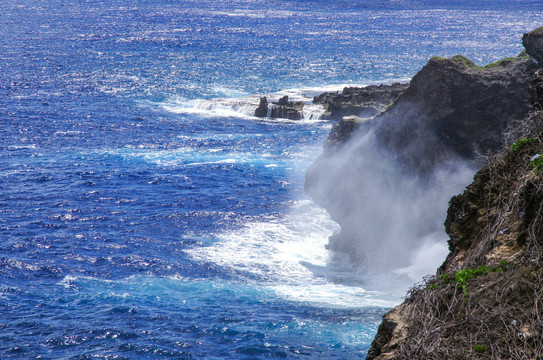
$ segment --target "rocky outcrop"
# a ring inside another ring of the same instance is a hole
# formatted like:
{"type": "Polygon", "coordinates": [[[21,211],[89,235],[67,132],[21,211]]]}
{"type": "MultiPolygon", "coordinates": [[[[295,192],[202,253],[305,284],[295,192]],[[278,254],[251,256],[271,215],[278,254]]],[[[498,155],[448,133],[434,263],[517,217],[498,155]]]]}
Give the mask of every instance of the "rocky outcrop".
{"type": "MultiPolygon", "coordinates": [[[[355,87],[345,87],[341,93],[324,93],[314,98],[312,103],[324,106],[325,112],[318,117],[324,120],[340,120],[346,116],[350,117],[354,116],[366,119],[374,116],[382,111],[396,99],[406,88],[408,84],[394,84],[390,85],[373,85],[361,88],[355,87]]],[[[255,117],[265,118],[299,120],[303,118],[305,103],[302,101],[289,101],[289,97],[285,95],[276,101],[270,103],[266,97],[260,98],[259,104],[254,113],[255,117]]],[[[346,140],[362,120],[357,120],[348,124],[348,121],[334,126],[343,128],[334,130],[340,135],[338,142],[346,140]]],[[[328,142],[333,144],[335,140],[332,138],[328,142]]]]}
{"type": "Polygon", "coordinates": [[[365,87],[345,87],[341,93],[338,92],[334,93],[327,92],[313,98],[313,103],[325,105],[325,112],[320,118],[326,119],[339,120],[346,116],[354,115],[363,118],[367,118],[372,117],[383,111],[407,88],[408,84],[403,84],[396,83],[389,85],[372,85],[365,87]]]}
{"type": "Polygon", "coordinates": [[[324,144],[325,151],[326,151],[335,146],[340,145],[346,142],[357,129],[364,123],[365,123],[371,119],[365,118],[361,118],[355,115],[345,116],[335,124],[333,126],[324,144]]]}
{"type": "Polygon", "coordinates": [[[303,110],[305,103],[301,101],[295,102],[289,101],[288,96],[282,96],[277,102],[273,102],[269,104],[266,97],[261,98],[258,106],[254,113],[255,117],[269,117],[273,119],[279,118],[280,119],[299,120],[303,118],[303,110]]]}
{"type": "Polygon", "coordinates": [[[524,46],[526,50],[539,64],[543,66],[543,26],[534,30],[523,35],[522,41],[524,46]]]}
{"type": "Polygon", "coordinates": [[[530,99],[528,90],[530,77],[537,67],[527,56],[515,58],[483,69],[462,56],[456,56],[450,59],[432,58],[425,67],[414,76],[409,87],[391,107],[379,117],[379,123],[377,127],[378,137],[384,147],[399,155],[398,160],[404,168],[421,172],[431,171],[435,165],[453,157],[472,160],[479,155],[494,152],[504,145],[504,133],[512,122],[523,118],[531,108],[530,99]]]}
{"type": "Polygon", "coordinates": [[[366,262],[382,256],[397,256],[400,262],[404,257],[401,247],[388,248],[383,239],[402,236],[410,246],[418,246],[417,240],[435,231],[442,231],[443,218],[436,221],[433,214],[417,213],[421,211],[438,212],[444,211],[448,198],[461,189],[466,183],[446,185],[435,172],[448,164],[462,163],[474,169],[482,165],[484,154],[497,151],[504,146],[506,134],[511,125],[523,118],[532,109],[529,90],[530,76],[537,67],[527,56],[520,57],[497,63],[488,68],[477,66],[464,57],[457,56],[450,59],[434,58],[414,76],[407,89],[381,114],[361,125],[356,120],[343,121],[333,129],[325,151],[307,171],[305,189],[315,202],[327,209],[333,220],[341,226],[341,232],[330,239],[329,249],[346,253],[356,262],[366,262]],[[390,202],[391,206],[408,206],[411,198],[403,192],[419,193],[437,204],[434,208],[421,205],[409,214],[401,213],[396,216],[383,206],[381,202],[390,202]],[[388,224],[398,223],[398,216],[402,217],[401,222],[421,221],[420,227],[408,235],[388,224]],[[366,228],[373,225],[361,221],[361,217],[374,217],[386,227],[379,232],[366,228]],[[441,181],[445,190],[430,195],[435,187],[435,181],[441,181]],[[412,184],[426,182],[425,189],[412,184]],[[367,249],[374,252],[368,260],[367,249]]]}
{"type": "Polygon", "coordinates": [[[304,102],[299,101],[295,102],[289,101],[288,96],[285,95],[276,102],[272,103],[274,106],[271,107],[271,118],[284,118],[292,120],[299,120],[303,118],[303,114],[304,102]]]}
{"type": "Polygon", "coordinates": [[[385,359],[393,355],[400,342],[404,341],[407,335],[408,326],[404,321],[405,305],[400,305],[387,313],[379,327],[378,332],[372,343],[368,353],[367,359],[373,359],[379,357],[385,359]]]}
{"type": "Polygon", "coordinates": [[[254,116],[257,117],[264,118],[268,116],[268,102],[266,97],[261,97],[260,100],[259,104],[255,111],[254,116]]]}
{"type": "MultiPolygon", "coordinates": [[[[531,80],[529,88],[534,110],[515,123],[507,138],[515,137],[516,141],[502,152],[489,158],[486,165],[476,173],[472,184],[461,194],[451,198],[445,223],[446,232],[449,236],[449,255],[436,274],[411,289],[404,303],[383,316],[383,322],[366,359],[543,359],[543,321],[540,310],[543,305],[543,195],[543,114],[541,108],[541,73],[536,71],[531,80]]],[[[543,49],[526,44],[534,36],[532,32],[523,38],[528,54],[537,59],[543,55],[543,49]]]]}

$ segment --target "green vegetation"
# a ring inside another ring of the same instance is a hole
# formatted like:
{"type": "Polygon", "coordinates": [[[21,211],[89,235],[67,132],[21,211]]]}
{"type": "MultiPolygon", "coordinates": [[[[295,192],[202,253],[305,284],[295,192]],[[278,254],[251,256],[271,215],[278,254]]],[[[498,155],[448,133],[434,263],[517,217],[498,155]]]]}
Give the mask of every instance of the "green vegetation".
{"type": "Polygon", "coordinates": [[[456,271],[454,274],[454,278],[457,284],[457,287],[462,290],[466,297],[469,291],[467,288],[467,281],[475,277],[486,275],[490,272],[496,272],[501,270],[501,268],[486,266],[482,265],[475,269],[473,268],[468,268],[456,271]]]}
{"type": "Polygon", "coordinates": [[[542,155],[538,153],[530,159],[530,164],[534,170],[534,173],[537,174],[543,169],[543,157],[542,155]]]}
{"type": "MultiPolygon", "coordinates": [[[[541,153],[537,153],[530,158],[530,165],[533,169],[535,174],[538,174],[543,168],[543,156],[541,153]]],[[[525,145],[536,142],[541,141],[537,136],[532,138],[524,138],[520,139],[511,145],[511,149],[514,151],[520,151],[525,145]]]]}
{"type": "Polygon", "coordinates": [[[491,272],[497,272],[501,270],[510,265],[507,261],[500,261],[500,267],[486,266],[482,265],[477,268],[473,268],[469,267],[465,269],[459,270],[453,273],[445,273],[439,276],[441,282],[432,284],[428,286],[428,290],[433,290],[454,282],[456,283],[458,289],[461,289],[465,297],[469,292],[468,287],[468,281],[476,277],[482,276],[486,275],[491,272]]]}
{"type": "Polygon", "coordinates": [[[518,151],[520,150],[527,144],[535,142],[539,140],[539,138],[535,137],[533,138],[522,138],[517,141],[511,145],[511,149],[514,151],[518,151]]]}
{"type": "MultiPolygon", "coordinates": [[[[468,68],[475,69],[492,69],[498,67],[506,66],[511,63],[524,58],[528,57],[528,55],[524,50],[516,57],[510,57],[504,58],[494,62],[488,64],[484,67],[476,64],[471,60],[461,55],[454,55],[449,59],[468,68]]],[[[435,61],[447,60],[447,58],[436,56],[429,59],[435,61]]]]}
{"type": "Polygon", "coordinates": [[[509,64],[521,58],[519,57],[510,57],[502,59],[501,59],[497,61],[486,65],[484,68],[489,69],[501,66],[504,66],[509,64]]]}
{"type": "Polygon", "coordinates": [[[488,351],[488,348],[484,345],[478,345],[474,346],[474,351],[480,353],[484,353],[488,351]]]}
{"type": "Polygon", "coordinates": [[[461,55],[456,55],[450,58],[452,60],[463,65],[468,68],[472,68],[481,69],[482,67],[476,64],[471,60],[461,55]]]}

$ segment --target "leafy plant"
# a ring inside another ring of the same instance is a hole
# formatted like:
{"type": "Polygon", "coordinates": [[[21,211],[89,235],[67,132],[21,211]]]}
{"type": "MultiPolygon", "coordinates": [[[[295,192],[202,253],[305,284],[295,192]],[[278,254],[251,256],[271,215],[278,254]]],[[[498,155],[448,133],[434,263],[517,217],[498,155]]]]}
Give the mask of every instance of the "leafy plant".
{"type": "Polygon", "coordinates": [[[474,346],[474,351],[479,353],[483,353],[488,351],[488,348],[484,345],[478,345],[474,346]]]}
{"type": "Polygon", "coordinates": [[[511,145],[512,150],[514,151],[518,151],[520,150],[527,144],[535,142],[539,140],[539,138],[535,137],[533,138],[522,138],[517,141],[511,145]]]}
{"type": "Polygon", "coordinates": [[[542,155],[538,153],[530,159],[530,164],[534,170],[534,173],[538,174],[541,170],[543,167],[543,157],[542,155]]]}
{"type": "Polygon", "coordinates": [[[465,297],[469,292],[467,286],[469,280],[475,277],[486,275],[491,272],[496,272],[501,270],[508,265],[507,261],[503,261],[499,263],[501,267],[497,267],[487,266],[482,265],[477,268],[473,268],[469,267],[468,268],[456,271],[454,274],[446,273],[442,274],[439,278],[441,281],[441,283],[435,283],[429,286],[428,285],[428,290],[433,290],[441,287],[453,282],[456,282],[458,288],[461,289],[465,297]]]}

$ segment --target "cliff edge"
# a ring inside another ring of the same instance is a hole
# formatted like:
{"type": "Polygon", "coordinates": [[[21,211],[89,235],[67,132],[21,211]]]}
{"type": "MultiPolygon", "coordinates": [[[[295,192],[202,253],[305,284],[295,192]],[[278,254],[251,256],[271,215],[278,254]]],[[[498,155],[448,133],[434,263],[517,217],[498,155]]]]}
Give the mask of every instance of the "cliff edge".
{"type": "Polygon", "coordinates": [[[455,56],[449,59],[434,57],[415,75],[407,87],[397,87],[402,90],[396,100],[370,121],[342,121],[333,129],[322,154],[307,171],[305,189],[317,204],[327,209],[332,219],[341,226],[341,232],[330,238],[328,249],[347,254],[356,262],[381,271],[390,271],[392,266],[409,266],[408,253],[427,239],[441,236],[448,200],[466,186],[476,170],[482,166],[485,154],[496,152],[505,146],[505,135],[512,125],[526,116],[532,107],[528,90],[531,76],[538,67],[526,53],[482,67],[462,56],[455,56]],[[390,265],[383,262],[383,258],[394,258],[390,265]],[[418,222],[419,227],[411,226],[418,222]]]}
{"type": "MultiPolygon", "coordinates": [[[[532,109],[519,121],[513,121],[505,138],[511,144],[498,154],[488,157],[486,165],[477,172],[472,182],[463,193],[450,199],[445,225],[449,239],[449,254],[435,276],[429,277],[411,289],[403,303],[385,315],[366,359],[543,359],[543,319],[540,312],[543,307],[543,118],[542,103],[543,69],[532,73],[529,86],[532,109]]],[[[543,27],[524,35],[523,43],[529,55],[541,64],[543,59],[543,27]]]]}

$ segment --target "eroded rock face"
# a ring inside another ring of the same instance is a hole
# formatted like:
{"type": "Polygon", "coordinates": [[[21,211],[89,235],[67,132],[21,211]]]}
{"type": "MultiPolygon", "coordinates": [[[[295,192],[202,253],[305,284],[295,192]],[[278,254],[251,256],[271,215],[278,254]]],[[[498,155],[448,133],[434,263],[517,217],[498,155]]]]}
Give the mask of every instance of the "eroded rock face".
{"type": "Polygon", "coordinates": [[[407,335],[408,328],[406,323],[404,322],[405,314],[404,315],[405,310],[403,306],[398,306],[384,315],[383,318],[383,322],[379,325],[378,333],[374,339],[368,352],[367,360],[379,359],[383,360],[394,356],[394,351],[398,346],[399,342],[403,341],[407,335]]]}
{"type": "Polygon", "coordinates": [[[535,29],[530,32],[523,35],[522,41],[525,48],[529,55],[533,57],[539,64],[543,66],[543,27],[535,29]]]}
{"type": "Polygon", "coordinates": [[[476,159],[478,154],[494,152],[503,146],[503,135],[512,121],[522,119],[531,109],[530,97],[528,93],[530,76],[538,67],[527,57],[521,57],[492,68],[480,68],[464,57],[457,56],[450,59],[432,58],[425,67],[414,76],[409,87],[391,107],[378,118],[377,132],[383,146],[399,155],[398,160],[405,169],[421,172],[431,171],[435,166],[448,158],[476,159]]]}
{"type": "Polygon", "coordinates": [[[288,96],[284,96],[276,102],[269,103],[266,97],[261,98],[259,105],[255,111],[254,115],[261,118],[268,117],[268,116],[273,119],[280,119],[299,120],[303,118],[303,110],[305,103],[300,101],[296,102],[289,101],[288,96]]]}
{"type": "Polygon", "coordinates": [[[346,116],[354,115],[363,118],[372,117],[383,111],[407,88],[408,84],[403,84],[395,83],[390,85],[372,85],[365,87],[345,87],[341,93],[324,93],[314,98],[312,103],[324,105],[326,111],[322,118],[325,119],[339,120],[346,116]]]}
{"type": "MultiPolygon", "coordinates": [[[[530,76],[537,67],[527,56],[508,61],[491,68],[481,68],[462,56],[451,59],[434,58],[412,80],[408,88],[381,114],[361,126],[353,120],[341,121],[332,131],[330,136],[335,142],[308,170],[306,176],[306,192],[320,205],[326,208],[331,216],[341,227],[341,233],[330,239],[329,249],[346,253],[356,262],[363,263],[382,256],[396,257],[405,263],[405,251],[394,243],[400,236],[408,247],[416,247],[424,236],[441,230],[448,199],[466,185],[477,167],[482,165],[482,154],[496,151],[504,146],[505,134],[512,123],[524,118],[532,108],[529,90],[530,76]],[[470,169],[465,182],[449,185],[438,172],[447,165],[461,163],[470,169]],[[406,213],[400,207],[408,208],[413,201],[422,202],[425,197],[436,206],[413,203],[413,211],[406,213]],[[382,223],[372,225],[360,220],[370,217],[382,223]],[[439,181],[443,191],[437,191],[435,181],[439,181]],[[397,226],[402,221],[409,233],[397,226]],[[415,185],[427,181],[426,188],[415,185]],[[382,230],[367,229],[382,225],[382,230]],[[433,213],[444,212],[438,219],[433,213]],[[368,260],[367,250],[374,251],[368,260]],[[412,222],[418,222],[418,226],[408,226],[412,222]]],[[[383,264],[383,272],[388,268],[383,264]]]]}
{"type": "Polygon", "coordinates": [[[543,174],[530,162],[534,155],[543,152],[543,136],[540,125],[543,121],[543,111],[535,111],[524,120],[535,125],[534,130],[523,134],[530,140],[493,157],[474,177],[474,182],[462,193],[451,200],[445,225],[450,238],[450,253],[436,276],[413,288],[408,295],[405,302],[384,315],[382,324],[368,354],[368,359],[465,359],[478,358],[501,359],[511,358],[526,359],[538,359],[543,357],[543,338],[539,335],[543,329],[539,308],[543,305],[543,252],[543,174]],[[483,269],[465,281],[458,275],[475,269],[483,269]]]}
{"type": "Polygon", "coordinates": [[[334,125],[331,130],[324,144],[325,151],[332,147],[345,143],[351,136],[362,124],[367,122],[371,120],[370,118],[361,118],[355,115],[345,116],[334,125]]]}
{"type": "MultiPolygon", "coordinates": [[[[529,247],[543,245],[543,223],[541,218],[543,214],[543,182],[540,173],[530,160],[543,151],[543,145],[539,139],[542,134],[531,133],[527,142],[490,159],[490,163],[484,167],[474,176],[474,180],[463,193],[451,199],[445,224],[446,231],[450,238],[449,243],[450,253],[439,271],[448,272],[465,267],[495,264],[503,260],[510,262],[523,262],[522,257],[531,256],[527,251],[529,247]]],[[[543,112],[538,111],[531,114],[526,120],[535,123],[543,123],[543,112]]]]}
{"type": "Polygon", "coordinates": [[[534,109],[539,110],[543,109],[543,70],[538,70],[531,79],[530,84],[530,89],[531,101],[533,105],[534,109]]]}
{"type": "MultiPolygon", "coordinates": [[[[534,110],[521,119],[510,123],[509,140],[514,139],[514,145],[491,157],[486,165],[475,174],[473,183],[461,194],[451,198],[445,223],[446,232],[449,236],[449,256],[438,270],[437,277],[428,278],[409,292],[405,302],[386,314],[367,359],[446,359],[481,358],[503,359],[507,358],[532,359],[543,358],[543,339],[540,335],[543,330],[539,309],[543,306],[543,251],[543,163],[537,160],[543,152],[543,112],[541,108],[543,78],[539,69],[532,77],[529,84],[529,92],[534,110]],[[392,340],[390,327],[398,323],[404,324],[405,336],[392,340]],[[464,275],[471,272],[471,278],[464,275]],[[389,317],[394,313],[394,321],[389,317]]],[[[529,54],[543,64],[540,54],[543,47],[543,27],[524,35],[523,42],[529,54]]]]}

